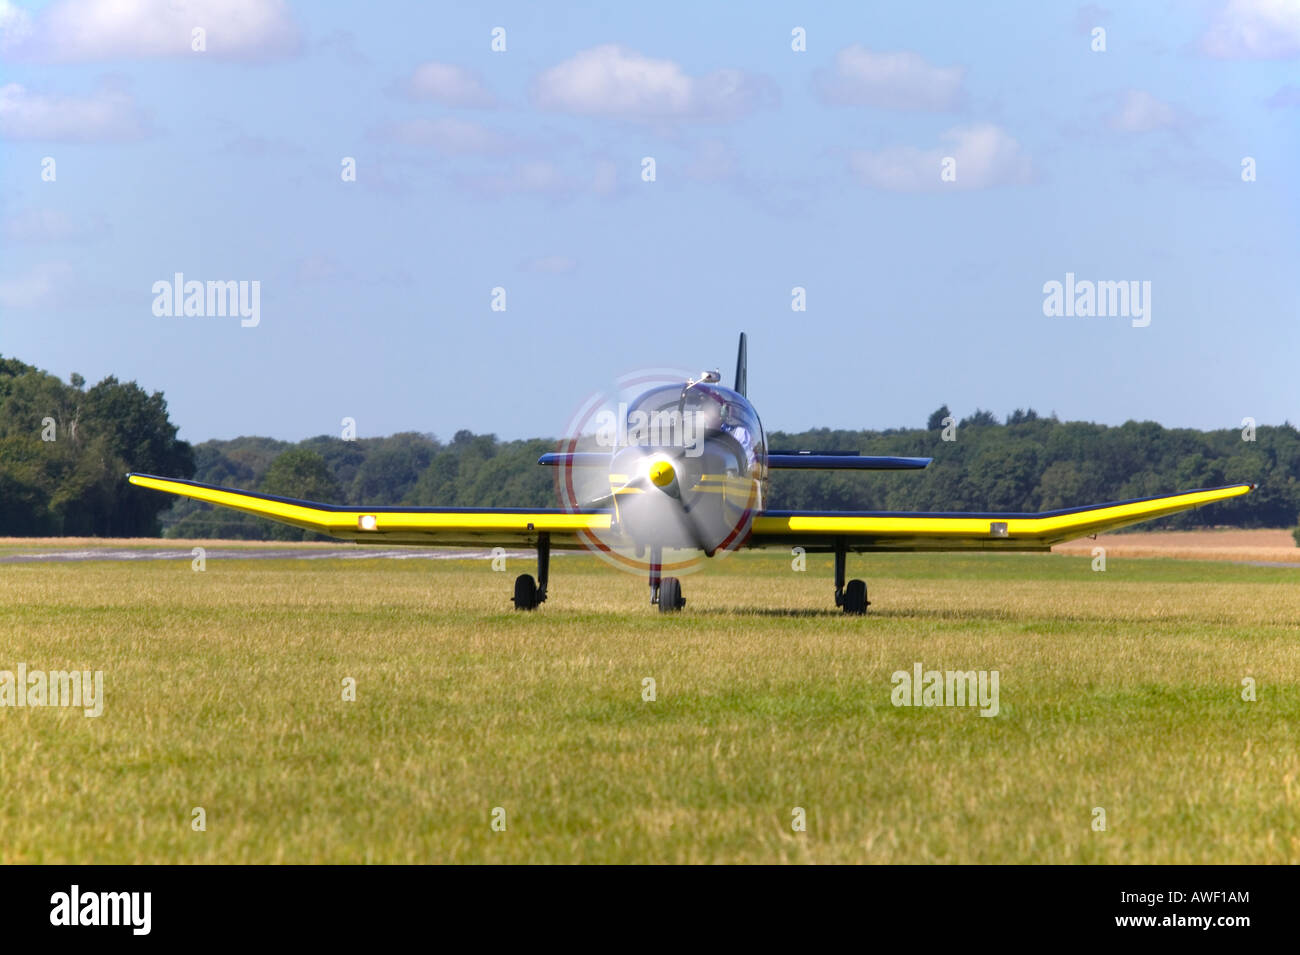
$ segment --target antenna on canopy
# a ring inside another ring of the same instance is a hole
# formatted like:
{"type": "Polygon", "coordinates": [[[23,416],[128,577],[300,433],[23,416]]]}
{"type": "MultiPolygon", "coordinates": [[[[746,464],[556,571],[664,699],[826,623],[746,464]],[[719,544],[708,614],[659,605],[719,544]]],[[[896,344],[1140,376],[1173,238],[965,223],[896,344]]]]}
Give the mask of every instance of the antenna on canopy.
{"type": "Polygon", "coordinates": [[[738,353],[736,365],[736,373],[734,391],[743,396],[747,396],[747,339],[746,334],[742,332],[739,339],[738,353]]]}

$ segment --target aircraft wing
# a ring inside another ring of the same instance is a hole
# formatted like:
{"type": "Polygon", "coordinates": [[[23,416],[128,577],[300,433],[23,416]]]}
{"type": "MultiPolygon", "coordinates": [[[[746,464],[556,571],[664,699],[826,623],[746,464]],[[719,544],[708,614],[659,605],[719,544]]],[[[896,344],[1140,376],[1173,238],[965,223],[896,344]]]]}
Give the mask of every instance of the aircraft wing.
{"type": "Polygon", "coordinates": [[[861,455],[856,452],[840,452],[820,453],[808,451],[769,452],[767,456],[768,468],[775,469],[869,470],[894,470],[925,469],[933,459],[922,457],[878,456],[861,455]]]}
{"type": "Polygon", "coordinates": [[[943,551],[976,550],[1041,551],[1059,543],[1244,495],[1256,488],[1254,484],[1238,484],[1218,488],[1190,491],[1169,495],[1037,513],[965,513],[767,511],[755,517],[747,547],[801,546],[810,551],[834,551],[841,541],[849,551],[943,551]]]}
{"type": "Polygon", "coordinates": [[[549,533],[553,549],[576,549],[583,546],[578,534],[583,531],[609,529],[613,511],[602,509],[571,513],[553,509],[412,507],[364,507],[322,504],[136,473],[126,475],[131,484],[231,508],[340,539],[369,543],[486,547],[535,545],[541,532],[549,533]]]}

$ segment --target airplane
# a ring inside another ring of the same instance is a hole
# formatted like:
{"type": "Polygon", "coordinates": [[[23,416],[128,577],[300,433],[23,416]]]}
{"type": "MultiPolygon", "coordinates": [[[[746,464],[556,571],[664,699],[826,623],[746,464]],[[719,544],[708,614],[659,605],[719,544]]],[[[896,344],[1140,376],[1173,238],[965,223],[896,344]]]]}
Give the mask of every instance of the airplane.
{"type": "Polygon", "coordinates": [[[594,474],[609,492],[585,499],[579,494],[562,495],[563,507],[544,509],[329,505],[138,473],[126,475],[134,485],[235,509],[338,539],[368,544],[535,548],[538,575],[522,574],[515,579],[513,601],[516,610],[536,610],[547,598],[551,549],[592,549],[618,565],[646,573],[652,605],[667,614],[685,607],[680,578],[663,573],[743,548],[803,548],[805,553],[834,553],[834,604],[846,614],[864,615],[869,603],[863,579],[845,580],[849,553],[928,551],[1042,552],[1055,544],[1245,495],[1257,485],[1241,484],[1037,513],[829,511],[796,511],[767,508],[770,472],[779,469],[916,470],[928,467],[932,458],[768,450],[759,416],[747,397],[747,337],[741,332],[733,388],[724,387],[716,370],[653,387],[619,410],[618,440],[599,442],[594,450],[581,448],[576,438],[537,462],[560,470],[562,487],[572,491],[575,475],[594,474]]]}

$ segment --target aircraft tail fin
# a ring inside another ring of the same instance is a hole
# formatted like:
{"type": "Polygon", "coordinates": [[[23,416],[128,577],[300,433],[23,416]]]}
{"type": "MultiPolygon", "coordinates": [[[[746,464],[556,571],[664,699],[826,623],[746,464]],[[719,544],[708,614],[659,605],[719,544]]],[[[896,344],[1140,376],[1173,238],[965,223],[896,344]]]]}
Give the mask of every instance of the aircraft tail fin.
{"type": "Polygon", "coordinates": [[[747,396],[747,335],[742,331],[739,340],[738,353],[736,365],[736,374],[734,390],[742,396],[747,396]]]}

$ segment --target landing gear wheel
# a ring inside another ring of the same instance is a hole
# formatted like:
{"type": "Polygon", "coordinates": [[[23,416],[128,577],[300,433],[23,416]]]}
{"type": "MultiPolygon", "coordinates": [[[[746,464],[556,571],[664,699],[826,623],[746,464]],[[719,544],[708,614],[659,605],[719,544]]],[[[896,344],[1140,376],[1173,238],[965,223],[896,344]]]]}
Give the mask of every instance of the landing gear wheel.
{"type": "Polygon", "coordinates": [[[867,587],[865,581],[858,579],[853,579],[848,582],[843,595],[842,606],[844,613],[860,615],[865,614],[869,603],[867,596],[867,587]]]}
{"type": "Polygon", "coordinates": [[[521,610],[534,610],[539,604],[536,583],[533,577],[527,574],[522,574],[515,579],[513,602],[516,609],[521,610]]]}
{"type": "Polygon", "coordinates": [[[659,593],[658,608],[661,613],[669,613],[678,611],[685,606],[685,600],[682,596],[680,583],[677,578],[668,577],[661,580],[659,593]]]}

